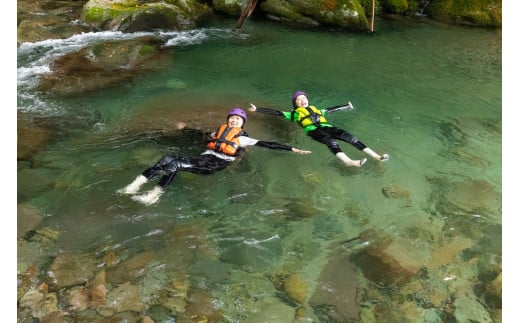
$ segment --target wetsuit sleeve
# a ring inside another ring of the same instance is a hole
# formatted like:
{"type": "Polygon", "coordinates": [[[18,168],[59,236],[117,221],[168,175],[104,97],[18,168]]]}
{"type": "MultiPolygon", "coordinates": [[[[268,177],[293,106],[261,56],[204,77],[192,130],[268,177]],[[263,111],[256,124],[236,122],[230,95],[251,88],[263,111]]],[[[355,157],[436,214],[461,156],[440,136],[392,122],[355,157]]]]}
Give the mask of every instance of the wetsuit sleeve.
{"type": "Polygon", "coordinates": [[[293,147],[281,144],[274,142],[266,141],[262,141],[249,137],[241,136],[239,137],[240,145],[241,147],[254,146],[263,147],[269,149],[283,150],[287,150],[292,151],[293,147]]]}
{"type": "Polygon", "coordinates": [[[266,108],[258,108],[257,106],[256,112],[273,115],[279,116],[284,118],[290,120],[290,112],[285,112],[277,110],[266,108]]]}
{"type": "Polygon", "coordinates": [[[281,150],[285,150],[292,151],[292,149],[293,147],[278,143],[274,142],[264,141],[257,141],[257,142],[255,145],[255,146],[262,147],[270,149],[281,150]]]}
{"type": "Polygon", "coordinates": [[[212,132],[200,130],[198,129],[188,128],[184,128],[178,131],[184,136],[199,137],[204,137],[202,138],[210,137],[212,136],[212,132]]]}
{"type": "Polygon", "coordinates": [[[341,105],[328,108],[327,108],[323,110],[327,113],[330,113],[339,111],[344,110],[349,110],[353,109],[351,105],[349,104],[345,105],[341,105]]]}
{"type": "Polygon", "coordinates": [[[276,110],[267,108],[261,108],[257,107],[256,112],[267,114],[275,115],[279,116],[283,116],[283,112],[281,111],[276,110]]]}

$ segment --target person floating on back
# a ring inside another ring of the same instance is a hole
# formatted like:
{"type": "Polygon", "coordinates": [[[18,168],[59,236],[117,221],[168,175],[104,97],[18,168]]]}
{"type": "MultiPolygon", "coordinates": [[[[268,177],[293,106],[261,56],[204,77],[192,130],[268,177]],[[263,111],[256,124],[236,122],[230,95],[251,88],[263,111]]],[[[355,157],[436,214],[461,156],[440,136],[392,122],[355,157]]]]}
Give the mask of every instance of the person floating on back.
{"type": "Polygon", "coordinates": [[[243,128],[247,118],[246,112],[240,108],[232,108],[227,115],[227,123],[220,125],[216,131],[211,134],[211,138],[207,145],[207,149],[198,156],[179,157],[175,156],[164,156],[154,165],[148,168],[131,183],[116,192],[123,194],[136,194],[143,184],[163,173],[163,175],[157,185],[149,191],[143,194],[132,196],[132,199],[146,205],[150,205],[156,203],[164,192],[166,186],[172,182],[178,171],[186,171],[201,174],[211,174],[223,170],[233,162],[239,155],[245,151],[247,146],[257,146],[271,149],[286,150],[301,154],[308,154],[312,151],[302,150],[276,142],[262,141],[249,137],[243,128]]]}
{"type": "Polygon", "coordinates": [[[313,139],[326,145],[332,153],[342,161],[347,166],[361,167],[366,163],[367,159],[353,160],[346,155],[341,149],[336,139],[344,141],[364,152],[376,160],[381,161],[385,161],[389,160],[389,154],[380,155],[364,144],[353,135],[342,129],[336,127],[329,123],[325,117],[327,113],[354,109],[350,101],[347,105],[336,106],[324,109],[319,109],[309,104],[308,98],[306,93],[302,91],[296,91],[292,97],[293,110],[289,112],[280,111],[267,108],[257,108],[254,104],[250,103],[249,111],[270,114],[280,116],[287,120],[295,121],[304,129],[305,133],[313,139]]]}

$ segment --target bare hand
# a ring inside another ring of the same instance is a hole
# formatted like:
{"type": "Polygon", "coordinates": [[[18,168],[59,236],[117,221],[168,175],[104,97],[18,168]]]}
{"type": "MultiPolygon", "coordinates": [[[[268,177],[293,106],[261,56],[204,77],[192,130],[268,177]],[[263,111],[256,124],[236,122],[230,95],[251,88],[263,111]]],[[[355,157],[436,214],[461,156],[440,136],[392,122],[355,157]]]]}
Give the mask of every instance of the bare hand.
{"type": "Polygon", "coordinates": [[[175,124],[177,130],[180,130],[186,127],[186,124],[185,123],[181,121],[182,122],[177,122],[176,125],[175,124]]]}
{"type": "Polygon", "coordinates": [[[257,108],[254,104],[250,103],[250,108],[248,110],[252,112],[255,112],[257,108]]]}
{"type": "Polygon", "coordinates": [[[303,155],[308,154],[312,153],[310,152],[312,151],[305,150],[301,150],[293,147],[292,150],[293,152],[298,153],[303,155]]]}

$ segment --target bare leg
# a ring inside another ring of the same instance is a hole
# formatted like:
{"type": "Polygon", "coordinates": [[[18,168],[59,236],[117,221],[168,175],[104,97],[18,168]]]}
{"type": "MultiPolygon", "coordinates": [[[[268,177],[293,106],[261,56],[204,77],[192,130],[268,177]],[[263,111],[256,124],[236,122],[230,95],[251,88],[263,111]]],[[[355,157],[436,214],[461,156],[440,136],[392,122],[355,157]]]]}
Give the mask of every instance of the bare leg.
{"type": "Polygon", "coordinates": [[[155,187],[146,193],[145,193],[141,195],[136,195],[132,196],[132,199],[148,206],[153,204],[157,202],[162,194],[164,193],[164,189],[161,186],[157,185],[155,187]]]}
{"type": "Polygon", "coordinates": [[[348,157],[344,152],[338,152],[336,155],[346,166],[351,167],[359,167],[363,166],[366,162],[367,161],[366,158],[364,158],[360,160],[353,160],[348,157]]]}
{"type": "Polygon", "coordinates": [[[367,147],[363,149],[363,151],[374,159],[377,160],[382,161],[386,161],[389,159],[389,155],[387,154],[383,154],[382,156],[378,154],[368,147],[367,147]]]}
{"type": "Polygon", "coordinates": [[[121,194],[135,194],[143,184],[145,184],[148,180],[145,176],[141,175],[138,175],[133,182],[129,184],[123,188],[118,190],[117,192],[121,194]]]}

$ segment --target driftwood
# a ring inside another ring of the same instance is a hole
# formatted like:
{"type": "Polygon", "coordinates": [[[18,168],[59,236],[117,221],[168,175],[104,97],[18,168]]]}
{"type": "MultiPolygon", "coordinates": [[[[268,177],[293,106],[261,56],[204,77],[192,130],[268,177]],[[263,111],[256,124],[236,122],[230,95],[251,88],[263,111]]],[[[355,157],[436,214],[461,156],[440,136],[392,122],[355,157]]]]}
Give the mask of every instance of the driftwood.
{"type": "Polygon", "coordinates": [[[251,15],[255,8],[257,3],[257,0],[248,0],[248,2],[244,8],[236,25],[236,29],[240,29],[242,26],[245,20],[246,19],[251,15]]]}

